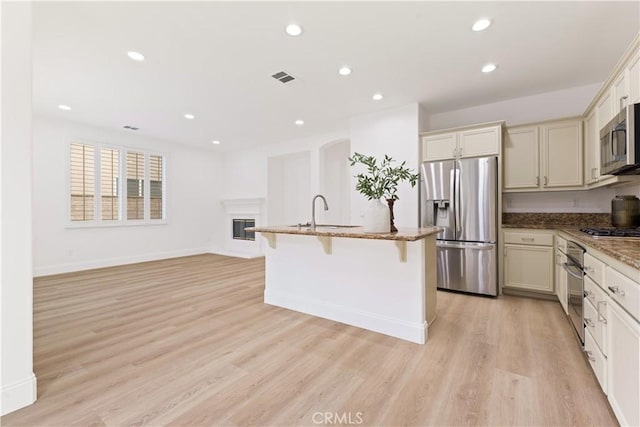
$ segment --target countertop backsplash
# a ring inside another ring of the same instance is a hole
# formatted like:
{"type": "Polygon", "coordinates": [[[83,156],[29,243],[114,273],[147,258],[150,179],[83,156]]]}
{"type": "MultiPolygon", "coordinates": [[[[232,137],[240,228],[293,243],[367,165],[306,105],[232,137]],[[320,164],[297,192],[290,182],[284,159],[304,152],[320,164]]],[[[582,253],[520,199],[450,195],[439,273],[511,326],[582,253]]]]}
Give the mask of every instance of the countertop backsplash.
{"type": "Polygon", "coordinates": [[[523,213],[503,212],[502,217],[502,224],[507,225],[523,227],[532,226],[538,227],[546,225],[552,226],[570,226],[581,227],[585,226],[596,227],[606,227],[611,226],[611,213],[523,213]]]}

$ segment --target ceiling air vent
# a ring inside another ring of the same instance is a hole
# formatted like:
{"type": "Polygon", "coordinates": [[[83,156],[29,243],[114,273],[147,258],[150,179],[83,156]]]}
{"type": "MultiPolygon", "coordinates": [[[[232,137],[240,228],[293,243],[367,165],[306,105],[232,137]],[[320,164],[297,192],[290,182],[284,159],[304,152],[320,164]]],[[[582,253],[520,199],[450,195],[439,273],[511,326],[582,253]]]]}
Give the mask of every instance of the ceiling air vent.
{"type": "Polygon", "coordinates": [[[126,125],[124,126],[123,127],[123,128],[135,131],[139,130],[139,128],[138,127],[128,126],[130,125],[126,125]]]}
{"type": "Polygon", "coordinates": [[[272,77],[277,80],[283,83],[286,83],[291,81],[295,79],[294,77],[287,73],[283,71],[280,71],[280,72],[273,74],[272,77]]]}

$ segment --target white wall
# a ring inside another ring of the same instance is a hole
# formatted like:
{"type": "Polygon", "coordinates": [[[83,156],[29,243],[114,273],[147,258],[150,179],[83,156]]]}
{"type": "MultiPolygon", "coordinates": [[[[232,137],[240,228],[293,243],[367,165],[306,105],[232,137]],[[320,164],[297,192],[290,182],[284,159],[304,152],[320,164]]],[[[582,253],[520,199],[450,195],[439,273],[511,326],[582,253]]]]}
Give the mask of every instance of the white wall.
{"type": "Polygon", "coordinates": [[[508,126],[531,122],[582,115],[590,102],[591,102],[602,85],[602,83],[588,85],[560,90],[483,105],[431,115],[429,119],[429,130],[436,130],[494,121],[505,120],[508,126]]]}
{"type": "Polygon", "coordinates": [[[268,207],[268,216],[273,224],[293,224],[304,223],[309,220],[311,195],[310,174],[311,158],[309,150],[304,152],[272,157],[268,159],[267,177],[268,185],[267,203],[268,207]]]}
{"type": "MultiPolygon", "coordinates": [[[[268,198],[268,159],[272,157],[285,156],[292,153],[309,152],[309,168],[308,172],[310,189],[308,194],[313,195],[321,192],[320,181],[320,150],[322,146],[350,138],[347,128],[315,136],[287,141],[229,153],[224,155],[224,180],[223,197],[227,199],[247,198],[268,198]]],[[[311,220],[311,199],[305,202],[308,206],[308,211],[303,222],[311,220]]],[[[318,208],[318,221],[325,221],[322,209],[318,208]]],[[[265,219],[265,225],[277,225],[267,215],[265,219]]],[[[330,209],[334,201],[327,199],[330,209]]],[[[267,207],[270,201],[266,199],[267,207]]]]}
{"type": "MultiPolygon", "coordinates": [[[[406,166],[412,169],[417,173],[419,164],[419,156],[420,108],[416,102],[402,107],[385,110],[355,117],[351,119],[351,151],[374,156],[379,159],[387,154],[399,162],[406,161],[406,166]]],[[[399,199],[394,205],[395,223],[397,227],[417,227],[419,223],[418,192],[418,184],[413,189],[406,181],[398,185],[398,195],[399,199]]],[[[363,215],[368,203],[365,197],[354,190],[351,195],[351,224],[363,224],[363,215]]],[[[352,189],[356,184],[356,179],[352,177],[352,189]]]]}
{"type": "Polygon", "coordinates": [[[36,398],[36,379],[33,373],[32,270],[31,180],[31,33],[32,23],[30,2],[0,2],[0,37],[1,41],[0,88],[2,95],[0,111],[0,217],[1,221],[0,274],[0,416],[33,403],[36,398]]]}
{"type": "Polygon", "coordinates": [[[351,154],[350,145],[350,141],[346,140],[322,147],[320,151],[320,186],[321,192],[328,200],[332,200],[329,211],[324,212],[324,221],[329,224],[349,224],[350,220],[350,206],[351,178],[352,172],[348,158],[351,154]]]}
{"type": "Polygon", "coordinates": [[[640,185],[625,185],[627,186],[607,187],[603,187],[589,190],[577,191],[573,191],[517,193],[505,193],[503,196],[503,208],[504,212],[556,212],[579,213],[611,213],[611,200],[617,195],[635,195],[640,197],[640,185]]]}
{"type": "Polygon", "coordinates": [[[220,155],[202,150],[197,150],[181,145],[139,136],[127,131],[115,131],[41,117],[34,119],[33,150],[34,274],[42,275],[207,252],[221,243],[221,226],[224,217],[220,197],[222,182],[222,163],[220,155]],[[78,228],[68,228],[68,172],[65,166],[68,162],[69,144],[73,139],[114,144],[133,148],[150,149],[167,154],[167,225],[78,228]]]}

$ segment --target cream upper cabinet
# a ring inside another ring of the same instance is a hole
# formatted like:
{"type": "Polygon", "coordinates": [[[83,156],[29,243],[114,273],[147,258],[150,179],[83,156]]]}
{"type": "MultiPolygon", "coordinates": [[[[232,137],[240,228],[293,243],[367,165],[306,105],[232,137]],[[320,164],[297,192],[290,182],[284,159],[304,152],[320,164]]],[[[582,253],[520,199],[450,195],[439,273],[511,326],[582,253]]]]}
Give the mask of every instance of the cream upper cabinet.
{"type": "Polygon", "coordinates": [[[449,159],[456,157],[457,142],[458,133],[452,132],[443,134],[430,136],[426,136],[422,138],[423,156],[423,161],[429,161],[449,159]]]}
{"type": "Polygon", "coordinates": [[[629,101],[629,81],[628,76],[629,72],[625,68],[620,74],[614,82],[611,88],[612,108],[613,112],[612,117],[619,112],[628,105],[629,101]]]}
{"type": "Polygon", "coordinates": [[[598,130],[612,119],[613,115],[613,107],[612,100],[611,91],[607,91],[607,92],[603,94],[601,98],[597,104],[597,120],[599,125],[598,130]]]}
{"type": "Polygon", "coordinates": [[[535,189],[539,187],[539,129],[536,125],[526,127],[506,128],[503,152],[503,175],[504,189],[535,189]]]}
{"type": "Polygon", "coordinates": [[[568,120],[568,121],[546,124],[542,126],[543,156],[544,172],[542,182],[543,187],[562,187],[581,186],[583,182],[582,172],[583,168],[582,145],[582,124],[581,120],[568,120]]]}
{"type": "Polygon", "coordinates": [[[585,184],[590,184],[598,181],[599,171],[599,140],[597,128],[597,120],[595,110],[592,110],[587,116],[584,122],[584,176],[585,184]]]}
{"type": "Polygon", "coordinates": [[[501,126],[492,126],[492,127],[468,130],[459,132],[458,141],[459,145],[458,150],[458,156],[463,158],[466,157],[477,157],[494,155],[498,154],[501,141],[501,137],[502,131],[501,126]]]}
{"type": "Polygon", "coordinates": [[[582,119],[571,119],[554,122],[507,128],[503,152],[503,186],[505,191],[540,190],[560,188],[580,188],[583,183],[582,126],[582,119]]]}
{"type": "Polygon", "coordinates": [[[474,126],[451,130],[440,133],[429,133],[422,136],[422,157],[423,161],[433,161],[458,158],[477,157],[499,155],[502,141],[502,123],[493,123],[491,124],[474,126]]]}
{"type": "Polygon", "coordinates": [[[628,67],[629,100],[629,104],[640,103],[640,52],[637,52],[632,58],[628,67]]]}

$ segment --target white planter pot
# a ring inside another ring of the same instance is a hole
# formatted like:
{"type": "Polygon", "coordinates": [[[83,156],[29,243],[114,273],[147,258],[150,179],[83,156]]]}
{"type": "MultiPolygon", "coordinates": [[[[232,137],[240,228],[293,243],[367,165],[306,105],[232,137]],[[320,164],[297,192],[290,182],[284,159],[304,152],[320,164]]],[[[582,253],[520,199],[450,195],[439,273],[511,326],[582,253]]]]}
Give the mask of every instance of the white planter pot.
{"type": "Polygon", "coordinates": [[[388,206],[384,204],[379,200],[371,200],[365,212],[364,219],[364,231],[371,233],[390,233],[390,215],[388,206]]]}

